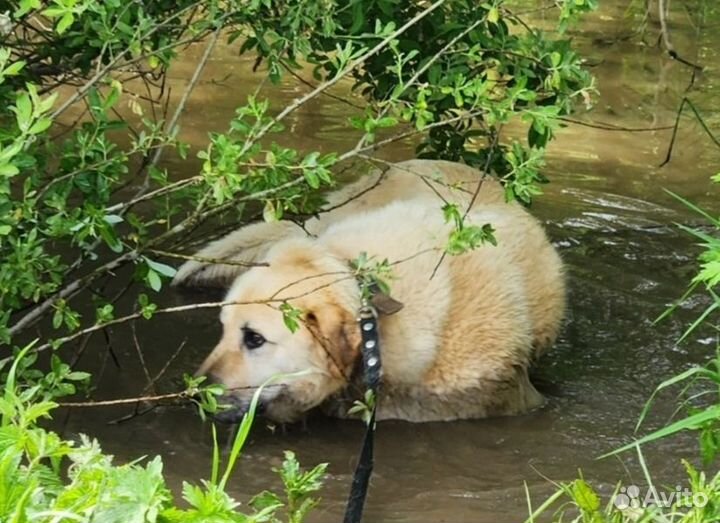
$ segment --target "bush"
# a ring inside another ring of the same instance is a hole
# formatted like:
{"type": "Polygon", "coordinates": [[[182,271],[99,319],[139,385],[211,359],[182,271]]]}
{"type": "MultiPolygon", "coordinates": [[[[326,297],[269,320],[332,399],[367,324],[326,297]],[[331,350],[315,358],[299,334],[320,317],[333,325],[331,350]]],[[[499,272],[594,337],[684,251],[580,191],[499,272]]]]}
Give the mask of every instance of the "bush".
{"type": "MultiPolygon", "coordinates": [[[[551,39],[530,27],[500,0],[480,5],[469,0],[427,2],[356,0],[346,5],[325,0],[277,2],[122,2],[26,0],[1,4],[7,44],[0,54],[0,278],[0,340],[7,344],[44,315],[52,315],[55,330],[69,332],[110,321],[117,315],[112,300],[97,298],[96,318],[83,318],[72,304],[81,291],[93,287],[122,265],[134,265],[134,278],[157,292],[174,269],[156,259],[159,252],[183,249],[183,237],[202,222],[222,214],[237,221],[252,219],[247,203],[260,202],[265,219],[302,218],[319,208],[318,189],[335,184],[333,171],[340,162],[361,159],[373,164],[372,151],[397,139],[419,136],[418,155],[464,161],[482,168],[505,183],[508,196],[529,203],[545,180],[539,172],[545,145],[577,101],[586,102],[593,84],[566,40],[551,39]],[[179,49],[207,38],[209,48],[224,34],[244,52],[254,52],[274,83],[309,64],[318,86],[278,112],[260,91],[239,108],[227,131],[211,134],[207,148],[197,153],[204,163],[200,174],[175,182],[159,161],[170,151],[185,157],[189,147],[177,140],[178,122],[193,81],[170,119],[156,118],[127,87],[129,79],[141,79],[149,88],[160,84],[179,49]],[[360,140],[351,151],[323,154],[284,147],[273,141],[288,114],[348,76],[368,102],[349,119],[349,128],[359,128],[360,140]],[[525,143],[500,137],[504,125],[519,118],[528,128],[525,143]],[[66,109],[81,102],[87,107],[83,120],[67,128],[66,109]],[[122,149],[110,134],[127,133],[129,146],[122,149]],[[119,109],[129,104],[139,124],[119,109]],[[403,127],[402,131],[388,136],[388,128],[403,127]],[[52,128],[65,128],[53,139],[52,128]]],[[[562,19],[592,7],[591,0],[563,1],[562,19]]],[[[481,224],[464,224],[460,219],[456,226],[476,235],[481,224]]]]}
{"type": "Polygon", "coordinates": [[[277,470],[285,487],[284,497],[266,490],[249,502],[249,515],[239,510],[240,505],[227,494],[226,489],[230,476],[249,434],[262,388],[256,391],[249,410],[240,424],[222,476],[220,476],[220,454],[215,440],[211,477],[197,485],[184,482],[182,497],[188,508],[177,508],[163,478],[163,464],[159,456],[142,465],[137,462],[114,466],[112,456],[103,453],[97,441],[80,435],[80,442],[68,441],[38,426],[39,421],[48,416],[58,404],[41,398],[41,387],[23,388],[16,382],[17,372],[22,358],[32,347],[23,348],[8,374],[4,395],[0,400],[0,506],[0,520],[16,523],[46,521],[50,522],[99,521],[106,523],[189,523],[196,522],[219,523],[280,522],[281,513],[285,512],[287,523],[299,523],[318,502],[312,495],[321,487],[326,465],[320,465],[307,472],[302,471],[293,453],[287,451],[281,468],[277,470]]]}

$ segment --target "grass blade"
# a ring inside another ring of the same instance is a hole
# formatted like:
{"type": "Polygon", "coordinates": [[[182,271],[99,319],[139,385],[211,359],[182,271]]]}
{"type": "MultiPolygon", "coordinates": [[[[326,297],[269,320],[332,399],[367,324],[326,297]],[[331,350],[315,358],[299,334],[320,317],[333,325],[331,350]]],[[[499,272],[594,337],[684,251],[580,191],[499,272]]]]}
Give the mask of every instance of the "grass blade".
{"type": "Polygon", "coordinates": [[[720,405],[714,405],[699,413],[690,416],[665,427],[633,442],[601,456],[597,459],[601,459],[621,453],[641,445],[646,444],[671,435],[684,430],[696,429],[699,424],[716,419],[720,419],[720,405]]]}

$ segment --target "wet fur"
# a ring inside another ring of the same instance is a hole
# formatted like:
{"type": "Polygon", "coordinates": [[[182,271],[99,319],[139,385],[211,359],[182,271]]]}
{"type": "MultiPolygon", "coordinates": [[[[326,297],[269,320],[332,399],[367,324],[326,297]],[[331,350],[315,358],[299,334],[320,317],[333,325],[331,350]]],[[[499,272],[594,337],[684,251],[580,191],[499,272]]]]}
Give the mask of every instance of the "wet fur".
{"type": "Polygon", "coordinates": [[[520,414],[541,405],[543,400],[527,378],[528,367],[556,338],[565,307],[565,296],[562,263],[538,222],[518,204],[505,204],[501,187],[486,179],[469,217],[472,224],[492,223],[499,245],[487,245],[461,256],[448,257],[430,279],[450,230],[442,216],[437,190],[447,199],[466,206],[480,174],[470,168],[454,163],[416,160],[399,164],[383,174],[377,173],[330,196],[331,206],[379,182],[379,187],[307,224],[317,238],[309,238],[296,226],[281,222],[245,227],[200,251],[199,256],[263,260],[270,264],[245,271],[235,266],[211,266],[193,262],[182,267],[176,282],[186,284],[230,284],[227,300],[247,302],[284,298],[306,313],[299,332],[289,333],[279,312],[265,304],[229,305],[222,310],[223,337],[201,368],[232,389],[257,385],[276,373],[310,372],[287,381],[284,387],[266,391],[263,401],[268,416],[279,421],[291,421],[318,405],[334,416],[346,416],[348,404],[362,393],[354,384],[360,338],[355,316],[360,304],[358,284],[347,275],[347,262],[363,251],[380,259],[407,260],[393,267],[392,295],[406,306],[395,315],[380,318],[380,326],[384,379],[377,415],[379,419],[400,419],[418,422],[520,414]],[[270,341],[260,349],[248,350],[242,346],[241,327],[249,325],[270,341]],[[466,191],[449,190],[447,183],[464,185],[466,191]]]}

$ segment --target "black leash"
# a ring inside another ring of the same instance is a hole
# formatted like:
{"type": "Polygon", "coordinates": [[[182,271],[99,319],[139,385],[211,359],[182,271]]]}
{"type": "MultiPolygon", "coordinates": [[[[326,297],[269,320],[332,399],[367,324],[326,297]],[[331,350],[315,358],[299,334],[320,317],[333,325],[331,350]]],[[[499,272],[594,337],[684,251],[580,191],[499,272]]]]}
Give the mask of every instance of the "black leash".
{"type": "Polygon", "coordinates": [[[343,523],[360,523],[361,521],[370,478],[372,474],[374,462],[373,454],[374,450],[375,416],[377,393],[380,384],[382,371],[381,372],[380,345],[376,309],[364,302],[359,312],[359,321],[362,339],[361,351],[362,355],[364,380],[367,387],[373,394],[373,403],[370,417],[366,427],[363,444],[359,460],[354,473],[343,523]]]}

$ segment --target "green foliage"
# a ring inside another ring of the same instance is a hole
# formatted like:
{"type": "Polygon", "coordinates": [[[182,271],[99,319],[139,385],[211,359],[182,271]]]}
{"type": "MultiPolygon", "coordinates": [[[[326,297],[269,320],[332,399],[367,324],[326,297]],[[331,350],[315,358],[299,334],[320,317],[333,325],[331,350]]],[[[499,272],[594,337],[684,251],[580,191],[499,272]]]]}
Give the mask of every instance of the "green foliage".
{"type": "MultiPolygon", "coordinates": [[[[710,475],[698,470],[687,461],[683,460],[687,475],[689,495],[683,496],[677,493],[670,504],[657,503],[647,506],[618,507],[613,501],[620,491],[619,484],[604,509],[600,504],[599,495],[581,478],[569,483],[560,484],[558,490],[533,512],[527,522],[533,521],[550,510],[554,504],[563,501],[553,514],[553,521],[572,521],[592,523],[627,523],[641,521],[670,521],[680,523],[702,523],[720,520],[720,471],[710,475]],[[699,498],[704,503],[696,503],[699,498]]],[[[720,455],[720,345],[706,366],[694,366],[660,383],[645,404],[636,426],[637,433],[648,415],[659,394],[675,387],[681,386],[677,399],[678,406],[675,413],[684,412],[686,416],[602,456],[604,458],[636,449],[649,488],[657,492],[641,451],[642,446],[670,437],[682,431],[697,431],[702,462],[707,466],[712,466],[720,455]]],[[[699,240],[702,251],[698,258],[700,267],[681,303],[699,287],[704,288],[713,301],[681,336],[679,342],[686,338],[701,325],[712,322],[712,315],[720,305],[720,299],[716,291],[720,278],[720,241],[707,231],[678,224],[679,227],[699,240]]],[[[720,220],[684,198],[671,193],[676,198],[707,220],[715,231],[720,231],[720,220]]],[[[675,304],[664,312],[658,320],[672,314],[679,304],[675,304]]],[[[716,183],[720,183],[720,174],[711,178],[716,183]]]]}
{"type": "MultiPolygon", "coordinates": [[[[705,367],[693,367],[660,383],[642,410],[637,426],[636,431],[644,421],[658,393],[675,386],[683,385],[678,397],[679,409],[688,411],[688,416],[672,423],[639,439],[635,442],[622,447],[607,455],[614,454],[632,449],[637,445],[653,442],[684,430],[698,431],[701,454],[704,462],[708,464],[714,461],[720,453],[720,346],[714,356],[705,367]],[[703,398],[706,402],[704,407],[695,406],[697,398],[703,398]]],[[[683,341],[701,325],[712,321],[712,315],[720,306],[720,298],[716,292],[717,287],[720,282],[720,240],[706,231],[678,224],[680,228],[699,240],[702,250],[698,258],[700,270],[693,278],[688,291],[679,302],[683,301],[699,287],[704,288],[713,301],[705,310],[686,330],[677,342],[683,341]]],[[[717,233],[720,229],[720,220],[689,201],[675,194],[669,193],[674,197],[707,220],[717,233]]],[[[675,304],[664,312],[658,320],[663,319],[674,311],[679,304],[675,304]]],[[[711,178],[716,183],[720,183],[720,175],[711,178]]]]}
{"type": "MultiPolygon", "coordinates": [[[[699,287],[705,290],[713,301],[700,316],[685,332],[679,341],[683,340],[704,322],[708,321],[710,315],[720,308],[720,297],[716,291],[720,282],[720,239],[702,229],[689,227],[679,223],[677,226],[697,239],[702,250],[698,257],[699,265],[699,271],[692,280],[688,291],[677,304],[683,301],[699,287]]],[[[691,202],[674,193],[670,194],[705,219],[717,234],[720,230],[720,218],[715,217],[691,202]]],[[[663,318],[675,310],[676,305],[667,310],[659,319],[663,318]]],[[[711,178],[714,183],[720,184],[720,175],[716,175],[711,178]]]]}
{"type": "Polygon", "coordinates": [[[372,390],[367,389],[362,400],[355,400],[352,407],[348,411],[348,415],[357,415],[368,425],[371,420],[372,413],[375,407],[376,401],[375,395],[372,390]]]}
{"type": "Polygon", "coordinates": [[[684,430],[694,430],[699,432],[700,449],[703,460],[707,465],[713,462],[720,452],[720,347],[714,358],[704,367],[693,367],[660,383],[647,402],[641,414],[636,427],[636,433],[644,421],[658,393],[678,385],[683,385],[678,400],[680,406],[678,410],[685,409],[689,410],[689,416],[679,420],[659,430],[645,436],[632,445],[618,449],[615,453],[621,452],[630,448],[637,444],[645,444],[684,430]],[[693,401],[700,397],[709,400],[709,405],[704,408],[699,408],[693,405],[693,401]]]}
{"type": "Polygon", "coordinates": [[[446,252],[451,255],[459,255],[474,249],[485,243],[489,243],[493,245],[497,244],[494,234],[494,230],[491,224],[485,224],[481,226],[469,224],[466,220],[466,216],[462,214],[457,204],[448,203],[442,207],[446,222],[452,222],[454,226],[446,246],[446,252]]]}
{"type": "MultiPolygon", "coordinates": [[[[218,481],[220,454],[215,440],[212,478],[197,485],[184,482],[182,496],[189,508],[177,508],[163,477],[163,466],[160,456],[142,463],[138,462],[116,465],[111,456],[103,453],[98,442],[81,435],[78,441],[68,441],[40,427],[40,421],[48,417],[57,404],[40,398],[41,386],[25,387],[16,382],[18,368],[32,346],[27,346],[15,359],[9,372],[4,394],[0,401],[0,521],[17,522],[89,522],[100,521],[110,523],[225,523],[274,522],[301,523],[318,501],[313,495],[320,489],[327,465],[320,465],[307,472],[303,472],[293,453],[286,453],[282,468],[277,471],[285,486],[285,498],[267,492],[257,497],[247,506],[248,514],[239,510],[241,506],[227,492],[228,481],[249,433],[254,417],[262,387],[257,390],[235,438],[222,478],[218,481]],[[280,519],[279,511],[284,508],[287,519],[280,519]],[[273,505],[259,501],[272,497],[273,505]]],[[[198,392],[199,381],[189,382],[188,395],[198,392]]]]}
{"type": "Polygon", "coordinates": [[[302,471],[293,451],[286,451],[284,460],[280,469],[272,469],[281,476],[284,487],[284,498],[273,492],[265,491],[257,495],[250,501],[250,505],[265,516],[267,521],[274,523],[280,523],[277,513],[284,509],[288,523],[302,523],[310,511],[317,506],[319,499],[312,496],[322,487],[323,479],[326,473],[327,464],[321,464],[308,471],[302,471]]]}
{"type": "Polygon", "coordinates": [[[390,290],[389,281],[393,278],[391,265],[386,258],[381,261],[377,261],[374,256],[368,256],[366,252],[361,252],[359,256],[350,262],[355,278],[359,284],[362,300],[370,300],[373,295],[378,292],[390,295],[390,290]]]}
{"type": "MultiPolygon", "coordinates": [[[[203,221],[225,214],[238,221],[259,203],[265,220],[312,215],[323,201],[319,191],[333,184],[337,162],[360,155],[394,128],[415,129],[419,138],[418,156],[457,160],[486,169],[505,184],[508,197],[529,203],[546,180],[539,174],[544,149],[565,115],[592,93],[592,81],[568,42],[529,28],[500,0],[480,4],[467,0],[435,2],[356,0],[346,3],[325,0],[277,2],[127,2],[86,0],[0,2],[0,11],[17,30],[8,33],[9,46],[0,50],[0,282],[0,340],[6,342],[44,314],[53,313],[53,329],[66,332],[95,327],[121,315],[110,302],[99,302],[95,313],[81,318],[72,302],[78,288],[96,285],[119,266],[135,264],[134,279],[157,293],[175,270],[147,254],[149,249],[171,244],[181,248],[183,235],[203,221]],[[199,174],[188,180],[174,181],[158,164],[159,154],[169,150],[185,158],[189,146],[178,141],[176,121],[166,122],[128,90],[128,81],[134,77],[162,79],[180,46],[201,39],[222,28],[243,52],[256,52],[271,81],[279,82],[308,62],[320,87],[278,112],[260,89],[237,110],[226,131],[210,133],[207,146],[196,154],[203,162],[199,174]],[[285,116],[343,78],[350,78],[367,103],[349,118],[348,126],[363,133],[356,148],[344,153],[301,150],[278,144],[285,116]],[[87,116],[55,138],[50,133],[73,101],[85,101],[87,116]],[[526,123],[527,143],[499,141],[503,126],[512,120],[526,123]],[[123,189],[141,179],[140,189],[129,197],[123,189]],[[120,146],[111,133],[127,135],[127,145],[120,146]],[[58,87],[67,85],[62,103],[58,103],[58,87]]],[[[447,251],[458,254],[493,239],[490,227],[467,224],[459,211],[453,217],[454,230],[447,251]]],[[[594,1],[559,2],[561,23],[594,6],[594,1]]],[[[150,319],[154,308],[141,302],[143,316],[150,319]]]]}
{"type": "Polygon", "coordinates": [[[688,490],[693,496],[686,497],[671,492],[673,498],[668,504],[663,503],[663,495],[667,499],[669,493],[662,492],[662,487],[655,487],[650,480],[649,485],[657,495],[654,504],[643,505],[647,490],[643,491],[638,501],[640,506],[619,506],[614,502],[627,489],[619,484],[603,505],[601,495],[587,482],[581,477],[573,481],[559,484],[557,491],[533,512],[529,496],[528,505],[531,509],[531,515],[524,523],[531,523],[539,519],[544,520],[543,516],[552,515],[552,522],[594,523],[626,523],[667,521],[675,523],[707,523],[717,521],[720,516],[720,472],[710,476],[698,471],[684,460],[687,473],[688,490]],[[701,503],[694,503],[692,499],[700,499],[701,503]]]}
{"type": "Polygon", "coordinates": [[[299,323],[301,319],[302,315],[302,310],[298,309],[287,302],[283,302],[280,306],[279,309],[282,313],[285,326],[293,333],[297,331],[299,327],[299,323]]]}

